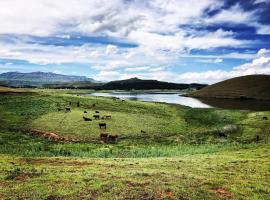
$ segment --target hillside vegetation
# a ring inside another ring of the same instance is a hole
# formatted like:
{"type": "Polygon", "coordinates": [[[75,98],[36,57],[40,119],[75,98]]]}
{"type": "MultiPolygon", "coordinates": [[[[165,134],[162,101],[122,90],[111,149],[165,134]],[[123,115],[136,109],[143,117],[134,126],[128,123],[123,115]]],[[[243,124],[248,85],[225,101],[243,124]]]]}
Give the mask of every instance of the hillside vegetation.
{"type": "Polygon", "coordinates": [[[182,106],[169,104],[132,101],[124,101],[114,98],[77,96],[76,92],[83,93],[83,90],[37,90],[33,93],[0,93],[0,199],[126,199],[143,199],[148,200],[159,199],[269,199],[270,193],[269,173],[270,169],[269,149],[270,139],[270,112],[237,111],[216,109],[195,109],[182,106]],[[118,136],[116,141],[105,141],[100,138],[100,133],[107,133],[118,136]],[[94,119],[93,114],[110,115],[112,119],[94,119]],[[105,122],[107,126],[106,130],[99,128],[99,122],[105,122]],[[86,122],[82,116],[93,119],[86,122]]]}
{"type": "Polygon", "coordinates": [[[129,79],[116,81],[112,81],[104,84],[100,86],[96,87],[97,89],[110,90],[140,90],[159,89],[180,89],[180,90],[192,88],[198,89],[202,88],[206,86],[205,84],[189,84],[173,83],[165,82],[154,80],[144,80],[136,78],[133,78],[129,79]]]}
{"type": "Polygon", "coordinates": [[[247,75],[249,76],[244,76],[231,79],[220,82],[206,87],[189,95],[189,96],[198,97],[222,98],[232,98],[247,99],[270,100],[270,75],[247,75]]]}

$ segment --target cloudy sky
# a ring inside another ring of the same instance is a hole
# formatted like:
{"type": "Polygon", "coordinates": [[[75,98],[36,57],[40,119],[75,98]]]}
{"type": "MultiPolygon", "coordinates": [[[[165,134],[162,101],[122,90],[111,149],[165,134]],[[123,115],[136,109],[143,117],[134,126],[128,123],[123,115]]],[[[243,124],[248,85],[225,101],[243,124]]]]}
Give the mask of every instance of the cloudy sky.
{"type": "Polygon", "coordinates": [[[155,79],[173,82],[187,82],[212,83],[232,77],[250,74],[270,74],[270,0],[170,0],[40,0],[0,0],[0,73],[11,71],[29,72],[36,71],[49,71],[63,74],[84,75],[102,81],[106,81],[136,77],[147,79],[155,79]]]}

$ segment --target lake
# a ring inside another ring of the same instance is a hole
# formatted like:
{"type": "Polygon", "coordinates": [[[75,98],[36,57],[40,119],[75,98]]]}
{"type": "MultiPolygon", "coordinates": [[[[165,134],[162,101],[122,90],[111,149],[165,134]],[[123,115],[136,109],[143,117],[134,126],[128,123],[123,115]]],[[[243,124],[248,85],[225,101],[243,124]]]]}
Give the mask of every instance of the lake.
{"type": "Polygon", "coordinates": [[[89,96],[113,97],[116,97],[121,99],[130,100],[144,101],[153,102],[162,102],[167,103],[178,104],[195,108],[209,108],[214,107],[226,109],[248,110],[261,111],[270,111],[270,101],[247,100],[227,99],[205,98],[200,98],[200,99],[188,97],[180,96],[184,93],[164,92],[144,92],[146,93],[138,92],[140,93],[132,92],[110,92],[108,93],[96,93],[86,94],[89,96]]]}
{"type": "Polygon", "coordinates": [[[203,108],[208,108],[212,106],[210,106],[204,103],[203,103],[199,100],[194,98],[179,96],[181,94],[177,93],[163,92],[143,93],[125,92],[113,92],[109,93],[93,93],[88,95],[93,96],[112,97],[117,97],[121,99],[130,100],[146,101],[153,102],[161,102],[168,103],[179,104],[192,107],[203,108]]]}

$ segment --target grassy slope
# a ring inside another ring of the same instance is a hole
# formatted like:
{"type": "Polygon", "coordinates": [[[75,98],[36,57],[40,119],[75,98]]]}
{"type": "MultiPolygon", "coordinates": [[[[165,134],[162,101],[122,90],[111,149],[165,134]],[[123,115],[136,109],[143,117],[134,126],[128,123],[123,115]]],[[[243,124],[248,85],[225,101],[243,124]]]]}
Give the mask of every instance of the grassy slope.
{"type": "Polygon", "coordinates": [[[270,159],[269,142],[270,126],[268,121],[262,119],[263,115],[270,118],[270,112],[250,112],[230,111],[215,109],[192,109],[174,105],[128,101],[122,102],[107,98],[85,97],[67,95],[73,91],[47,92],[27,94],[0,95],[0,198],[50,199],[75,199],[79,197],[86,199],[117,199],[178,199],[222,199],[226,198],[239,199],[267,199],[270,193],[269,173],[270,159]],[[97,127],[97,121],[85,122],[81,119],[86,108],[91,116],[95,110],[112,114],[113,120],[107,121],[110,132],[119,134],[119,141],[115,144],[103,144],[97,138],[99,131],[97,127]],[[33,137],[22,130],[33,129],[53,130],[62,135],[72,135],[82,141],[78,143],[70,143],[52,142],[43,138],[33,137]],[[227,138],[221,137],[217,134],[228,124],[237,125],[238,129],[231,132],[226,132],[227,138]],[[68,101],[72,102],[72,113],[56,112],[59,103],[62,107],[68,106],[68,101]],[[76,101],[81,101],[83,107],[76,108],[76,101]],[[255,141],[258,134],[261,140],[257,145],[255,141]],[[97,104],[94,109],[88,109],[93,103],[97,104]],[[140,134],[140,129],[146,130],[145,134],[140,134]],[[86,139],[92,142],[82,142],[86,139]]]}
{"type": "Polygon", "coordinates": [[[264,100],[270,100],[270,75],[251,75],[247,76],[239,77],[227,80],[211,85],[200,90],[190,95],[196,97],[205,97],[226,98],[239,98],[242,96],[249,98],[259,99],[264,100]]]}
{"type": "Polygon", "coordinates": [[[25,89],[18,89],[6,87],[0,86],[0,93],[20,93],[27,92],[27,90],[25,89]]]}
{"type": "Polygon", "coordinates": [[[73,158],[69,159],[61,158],[24,158],[18,157],[2,156],[0,162],[0,193],[3,197],[27,199],[120,199],[265,199],[269,199],[270,187],[269,176],[270,164],[269,159],[270,153],[268,147],[259,147],[229,152],[225,152],[214,154],[204,154],[192,155],[170,158],[158,158],[94,159],[87,159],[73,158]]]}

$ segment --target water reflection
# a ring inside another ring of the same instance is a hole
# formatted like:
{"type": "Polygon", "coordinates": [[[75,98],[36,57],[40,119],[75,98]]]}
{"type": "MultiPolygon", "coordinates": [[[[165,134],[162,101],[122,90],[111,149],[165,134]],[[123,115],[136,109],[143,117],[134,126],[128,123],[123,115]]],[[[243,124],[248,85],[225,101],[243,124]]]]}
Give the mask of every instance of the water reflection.
{"type": "Polygon", "coordinates": [[[215,107],[227,109],[245,110],[264,111],[270,111],[270,101],[266,101],[250,100],[231,99],[223,99],[207,98],[203,98],[199,100],[205,104],[210,105],[213,107],[215,107]]]}
{"type": "Polygon", "coordinates": [[[93,93],[88,95],[92,96],[96,96],[111,97],[117,97],[121,99],[134,100],[144,101],[153,102],[163,102],[168,103],[179,104],[192,107],[195,108],[208,108],[212,107],[200,101],[200,100],[193,98],[180,96],[180,94],[178,93],[161,93],[163,92],[155,93],[141,93],[121,92],[113,92],[111,93],[93,93]]]}

